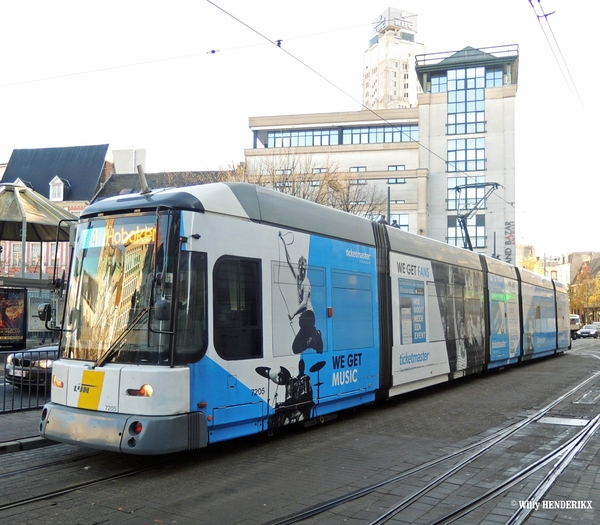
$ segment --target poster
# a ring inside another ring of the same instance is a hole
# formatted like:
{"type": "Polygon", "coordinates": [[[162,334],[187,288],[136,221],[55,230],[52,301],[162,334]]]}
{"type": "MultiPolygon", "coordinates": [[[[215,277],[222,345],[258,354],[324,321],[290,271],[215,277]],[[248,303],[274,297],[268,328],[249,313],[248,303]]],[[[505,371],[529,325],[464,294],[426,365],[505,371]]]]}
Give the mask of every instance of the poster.
{"type": "Polygon", "coordinates": [[[426,336],[425,303],[424,282],[420,281],[404,279],[399,279],[400,311],[401,344],[426,343],[426,336]]]}
{"type": "Polygon", "coordinates": [[[26,297],[27,293],[26,289],[0,288],[0,346],[17,346],[21,344],[25,347],[26,337],[26,297]]]}

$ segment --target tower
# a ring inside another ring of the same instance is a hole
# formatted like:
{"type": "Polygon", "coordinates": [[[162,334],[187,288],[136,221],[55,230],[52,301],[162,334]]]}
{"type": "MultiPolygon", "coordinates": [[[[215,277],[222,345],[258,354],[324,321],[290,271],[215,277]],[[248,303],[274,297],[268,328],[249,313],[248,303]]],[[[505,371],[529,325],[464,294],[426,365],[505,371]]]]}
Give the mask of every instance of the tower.
{"type": "Polygon", "coordinates": [[[416,42],[416,38],[418,23],[418,15],[394,8],[389,8],[372,21],[373,35],[364,54],[363,89],[363,105],[370,109],[393,109],[415,107],[420,89],[415,70],[415,55],[425,53],[425,45],[416,42]]]}

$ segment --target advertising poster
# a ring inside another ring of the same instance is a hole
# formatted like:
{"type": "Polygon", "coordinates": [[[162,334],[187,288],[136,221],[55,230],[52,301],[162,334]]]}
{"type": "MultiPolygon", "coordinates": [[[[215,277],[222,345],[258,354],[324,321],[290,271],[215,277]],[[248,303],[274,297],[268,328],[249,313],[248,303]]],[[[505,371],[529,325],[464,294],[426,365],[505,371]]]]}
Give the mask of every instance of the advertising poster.
{"type": "Polygon", "coordinates": [[[393,321],[393,336],[392,359],[393,385],[396,391],[410,391],[418,381],[425,381],[431,384],[445,380],[449,371],[449,364],[445,336],[445,320],[442,316],[432,267],[429,261],[400,254],[391,254],[390,258],[391,278],[395,284],[392,297],[393,321]]]}
{"type": "Polygon", "coordinates": [[[426,325],[425,310],[424,285],[423,281],[399,279],[400,307],[401,345],[426,342],[426,325]]]}
{"type": "Polygon", "coordinates": [[[516,281],[492,274],[489,274],[489,296],[491,317],[490,330],[491,343],[490,348],[490,360],[504,362],[513,358],[520,353],[520,338],[518,296],[518,285],[516,281]]]}
{"type": "Polygon", "coordinates": [[[22,345],[24,348],[26,341],[26,289],[22,289],[0,288],[0,346],[9,346],[16,347],[22,345]]]}

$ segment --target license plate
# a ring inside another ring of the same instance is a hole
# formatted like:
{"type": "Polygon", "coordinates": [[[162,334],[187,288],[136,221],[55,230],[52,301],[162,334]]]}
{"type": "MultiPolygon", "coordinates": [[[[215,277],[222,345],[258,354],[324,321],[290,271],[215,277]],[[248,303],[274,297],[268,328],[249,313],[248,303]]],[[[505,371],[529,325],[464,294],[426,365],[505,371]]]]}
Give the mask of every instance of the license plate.
{"type": "Polygon", "coordinates": [[[28,377],[28,371],[19,369],[15,369],[13,375],[17,377],[21,377],[25,378],[28,377]]]}

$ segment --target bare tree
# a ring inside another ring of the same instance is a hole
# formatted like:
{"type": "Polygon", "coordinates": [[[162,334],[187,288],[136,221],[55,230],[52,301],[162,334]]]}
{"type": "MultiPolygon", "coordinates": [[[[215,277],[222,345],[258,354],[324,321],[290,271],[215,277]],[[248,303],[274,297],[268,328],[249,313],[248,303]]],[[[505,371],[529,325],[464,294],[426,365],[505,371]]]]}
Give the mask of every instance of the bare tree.
{"type": "Polygon", "coordinates": [[[331,182],[331,186],[330,198],[332,207],[357,215],[368,217],[372,217],[382,213],[386,206],[387,198],[379,188],[370,184],[365,180],[356,178],[356,174],[352,173],[342,173],[337,175],[336,180],[331,182]]]}
{"type": "Polygon", "coordinates": [[[380,214],[385,209],[386,198],[379,188],[357,178],[355,173],[339,173],[339,166],[328,158],[317,164],[310,155],[298,155],[288,150],[282,154],[263,157],[258,164],[250,166],[245,163],[241,163],[227,172],[226,179],[232,181],[248,182],[272,188],[280,192],[345,211],[354,214],[369,217],[380,214]]]}
{"type": "Polygon", "coordinates": [[[284,155],[263,158],[259,163],[251,166],[242,162],[238,166],[230,168],[226,175],[226,179],[230,181],[248,182],[262,186],[269,187],[283,193],[322,204],[330,205],[330,182],[335,178],[338,167],[328,160],[323,164],[317,166],[310,155],[295,155],[288,150],[284,155]]]}

